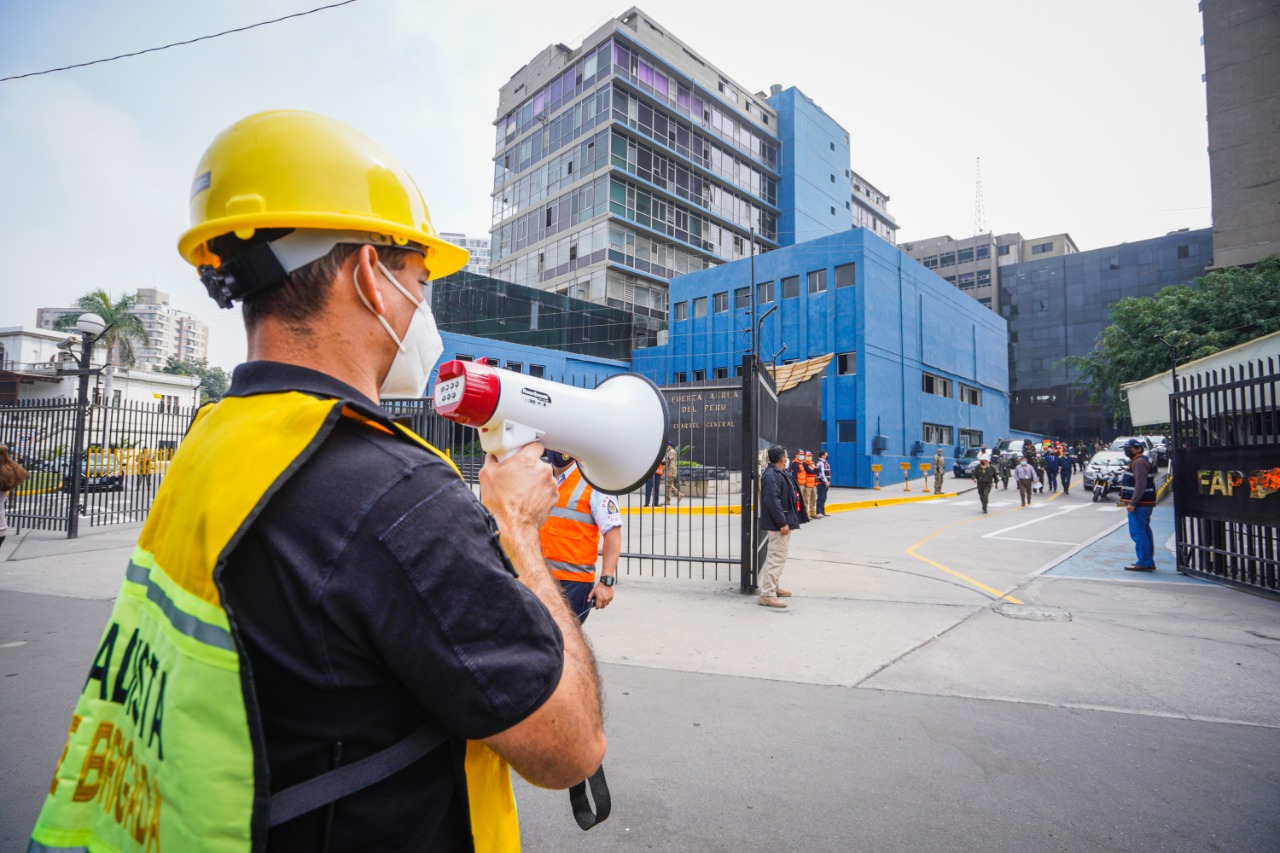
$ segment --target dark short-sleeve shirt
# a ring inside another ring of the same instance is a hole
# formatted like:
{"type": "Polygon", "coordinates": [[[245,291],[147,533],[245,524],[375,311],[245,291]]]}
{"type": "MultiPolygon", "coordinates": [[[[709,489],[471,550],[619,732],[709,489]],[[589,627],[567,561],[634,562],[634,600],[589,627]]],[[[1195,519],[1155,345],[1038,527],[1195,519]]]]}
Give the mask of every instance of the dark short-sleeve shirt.
{"type": "MultiPolygon", "coordinates": [[[[344,417],[321,445],[271,497],[230,554],[220,579],[225,602],[247,653],[266,742],[271,791],[277,791],[390,746],[427,723],[444,730],[451,738],[408,768],[333,805],[330,851],[363,850],[450,851],[472,849],[463,764],[467,739],[479,739],[504,731],[540,707],[557,687],[563,664],[562,636],[547,610],[516,578],[500,548],[494,521],[452,469],[429,451],[344,417]]],[[[348,400],[376,414],[378,407],[351,388],[323,374],[288,365],[256,361],[236,368],[229,394],[243,396],[286,390],[348,400]]],[[[320,850],[326,808],[275,828],[269,835],[269,850],[320,850]]]]}

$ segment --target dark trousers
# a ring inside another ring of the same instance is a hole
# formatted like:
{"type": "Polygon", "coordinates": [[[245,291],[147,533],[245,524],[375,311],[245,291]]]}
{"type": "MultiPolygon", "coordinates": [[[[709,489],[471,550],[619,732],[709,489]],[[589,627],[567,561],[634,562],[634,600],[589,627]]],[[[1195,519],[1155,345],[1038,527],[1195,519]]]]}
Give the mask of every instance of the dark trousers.
{"type": "Polygon", "coordinates": [[[584,623],[594,607],[594,600],[589,597],[594,587],[594,583],[584,582],[559,580],[562,592],[571,610],[580,623],[584,623]]]}
{"type": "Polygon", "coordinates": [[[1056,491],[1057,487],[1058,471],[1047,471],[1048,481],[1048,488],[1052,491],[1056,491]]]}
{"type": "Polygon", "coordinates": [[[1062,486],[1064,493],[1069,493],[1070,486],[1072,477],[1072,473],[1069,467],[1062,470],[1061,475],[1062,486]]]}
{"type": "Polygon", "coordinates": [[[826,515],[825,506],[829,487],[826,483],[819,482],[816,487],[817,489],[816,510],[818,515],[826,515]]]}
{"type": "Polygon", "coordinates": [[[658,499],[661,495],[661,483],[662,475],[655,474],[646,480],[645,487],[643,506],[657,505],[658,499]]]}
{"type": "Polygon", "coordinates": [[[990,493],[992,489],[993,483],[979,483],[977,487],[978,493],[980,498],[983,511],[986,512],[988,507],[988,501],[990,493]]]}
{"type": "Polygon", "coordinates": [[[1018,480],[1017,484],[1023,506],[1031,503],[1033,480],[1018,480]]]}

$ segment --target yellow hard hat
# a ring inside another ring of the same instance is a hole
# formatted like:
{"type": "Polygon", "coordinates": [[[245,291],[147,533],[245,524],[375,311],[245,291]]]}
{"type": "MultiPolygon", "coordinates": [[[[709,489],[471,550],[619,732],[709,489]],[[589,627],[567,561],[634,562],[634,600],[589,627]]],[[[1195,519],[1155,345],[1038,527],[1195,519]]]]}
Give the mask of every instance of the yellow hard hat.
{"type": "Polygon", "coordinates": [[[192,227],[180,237],[178,248],[183,258],[197,267],[221,263],[208,244],[211,239],[233,233],[247,241],[259,229],[287,228],[368,234],[368,242],[421,248],[430,278],[440,278],[466,265],[470,253],[439,238],[431,223],[428,209],[417,186],[395,159],[362,133],[332,118],[303,111],[279,110],[252,114],[219,134],[204,154],[195,173],[190,205],[192,227]]]}

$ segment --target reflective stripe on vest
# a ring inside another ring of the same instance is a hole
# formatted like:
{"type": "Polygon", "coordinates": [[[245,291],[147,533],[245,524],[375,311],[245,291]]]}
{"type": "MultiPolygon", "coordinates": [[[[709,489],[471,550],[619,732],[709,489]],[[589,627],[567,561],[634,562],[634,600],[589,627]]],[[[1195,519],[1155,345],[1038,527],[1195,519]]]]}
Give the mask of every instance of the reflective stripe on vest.
{"type": "Polygon", "coordinates": [[[545,559],[584,568],[576,569],[550,567],[552,576],[558,580],[585,581],[586,567],[590,567],[593,580],[600,539],[599,529],[590,511],[592,491],[575,464],[559,486],[559,499],[540,531],[541,551],[545,559]]]}
{"type": "Polygon", "coordinates": [[[1138,505],[1149,504],[1155,505],[1156,499],[1156,489],[1154,472],[1149,464],[1146,486],[1142,495],[1137,501],[1133,500],[1136,483],[1136,478],[1133,472],[1133,467],[1139,457],[1135,457],[1123,471],[1121,481],[1120,500],[1124,502],[1131,502],[1138,505]]]}
{"type": "MultiPolygon", "coordinates": [[[[400,426],[397,431],[341,402],[290,392],[227,398],[200,411],[169,468],[136,546],[71,720],[69,736],[32,835],[30,851],[110,850],[117,851],[244,851],[262,849],[266,842],[267,769],[258,715],[241,688],[249,670],[234,625],[223,605],[218,580],[227,557],[267,500],[307,460],[344,416],[440,453],[400,426]]],[[[481,743],[468,743],[465,762],[472,829],[477,851],[519,850],[519,835],[507,764],[481,743]]]]}

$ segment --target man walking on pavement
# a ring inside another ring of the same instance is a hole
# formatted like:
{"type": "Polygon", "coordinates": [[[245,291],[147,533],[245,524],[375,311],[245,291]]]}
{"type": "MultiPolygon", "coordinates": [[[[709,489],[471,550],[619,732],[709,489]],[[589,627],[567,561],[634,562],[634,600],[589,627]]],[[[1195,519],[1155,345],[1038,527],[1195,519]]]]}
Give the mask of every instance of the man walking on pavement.
{"type": "Polygon", "coordinates": [[[984,514],[988,512],[988,499],[997,475],[995,470],[991,465],[989,458],[981,457],[978,466],[973,473],[984,514]]]}
{"type": "Polygon", "coordinates": [[[1073,474],[1073,468],[1075,461],[1074,450],[1069,447],[1064,451],[1064,455],[1061,460],[1060,469],[1061,484],[1064,494],[1069,494],[1070,486],[1073,474]]]}
{"type": "Polygon", "coordinates": [[[831,468],[828,460],[828,452],[824,450],[819,452],[815,467],[817,478],[817,496],[816,517],[823,518],[827,517],[826,508],[826,502],[830,484],[831,468]]]}
{"type": "Polygon", "coordinates": [[[1007,490],[1010,477],[1011,461],[1008,457],[1001,453],[997,452],[995,461],[997,468],[997,472],[1002,482],[1002,489],[1007,490]]]}
{"type": "Polygon", "coordinates": [[[557,482],[559,498],[540,531],[541,550],[553,578],[558,580],[573,613],[583,624],[592,609],[604,609],[613,601],[617,566],[621,549],[621,517],[615,497],[597,491],[583,478],[574,458],[557,451],[548,450],[546,454],[557,482]],[[603,560],[598,583],[596,579],[595,565],[598,550],[603,560]]]}
{"type": "Polygon", "coordinates": [[[1156,500],[1155,480],[1150,460],[1145,454],[1145,447],[1140,440],[1132,438],[1123,445],[1123,451],[1130,461],[1122,476],[1120,502],[1125,505],[1127,510],[1129,533],[1135,544],[1136,554],[1135,563],[1124,566],[1125,570],[1147,572],[1154,571],[1154,538],[1150,520],[1156,500]]]}
{"type": "Polygon", "coordinates": [[[1014,476],[1021,501],[1021,506],[1028,506],[1031,502],[1033,485],[1036,481],[1036,472],[1033,466],[1028,463],[1024,456],[1014,470],[1014,476]]]}
{"type": "Polygon", "coordinates": [[[761,490],[761,528],[766,531],[768,545],[765,563],[760,572],[759,605],[784,609],[788,605],[779,599],[793,596],[791,592],[778,586],[788,554],[791,534],[805,521],[802,499],[799,489],[787,468],[786,449],[776,445],[767,450],[769,465],[763,472],[761,490]]]}
{"type": "Polygon", "coordinates": [[[932,461],[932,466],[934,477],[934,494],[941,494],[944,477],[945,458],[942,447],[938,447],[932,461]]]}
{"type": "Polygon", "coordinates": [[[672,496],[674,495],[678,506],[681,496],[678,489],[678,457],[672,441],[668,441],[662,465],[666,479],[665,500],[664,505],[670,505],[672,496]]]}

